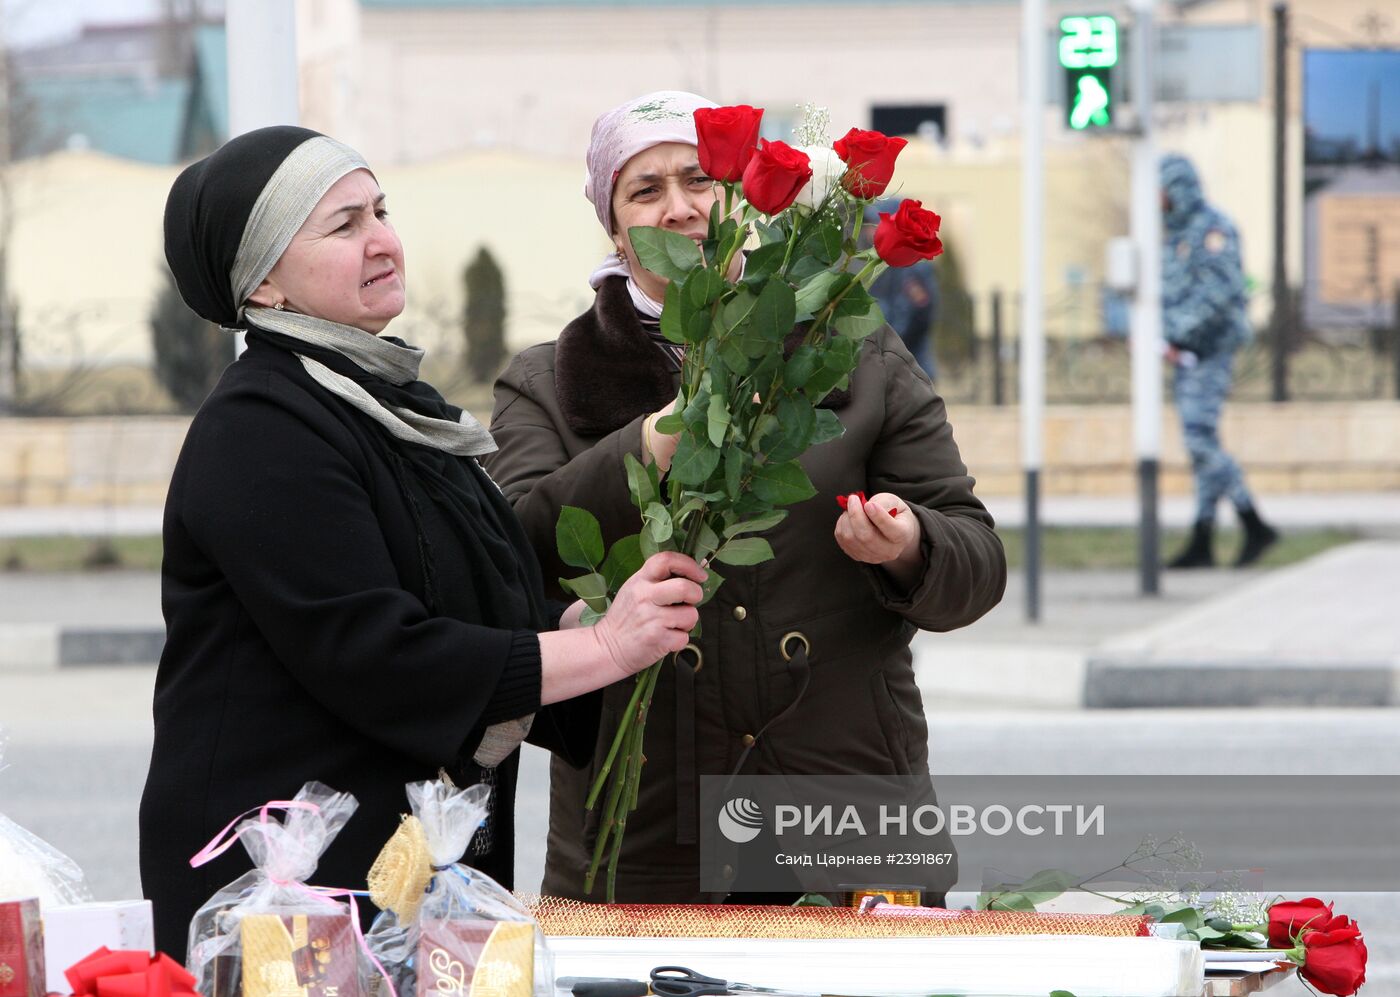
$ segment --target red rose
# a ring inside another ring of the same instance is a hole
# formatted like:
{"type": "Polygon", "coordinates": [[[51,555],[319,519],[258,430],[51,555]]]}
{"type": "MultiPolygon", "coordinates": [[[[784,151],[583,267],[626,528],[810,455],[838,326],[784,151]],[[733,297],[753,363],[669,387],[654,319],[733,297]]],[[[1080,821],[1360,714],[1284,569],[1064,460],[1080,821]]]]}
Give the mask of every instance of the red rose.
{"type": "Polygon", "coordinates": [[[833,143],[833,148],[849,168],[842,178],[842,184],[853,195],[862,199],[873,199],[884,193],[893,175],[895,159],[907,143],[906,139],[886,136],[882,133],[852,128],[844,137],[833,143]]]}
{"type": "Polygon", "coordinates": [[[922,259],[931,259],[942,253],[943,247],[938,235],[941,219],[936,213],[923,209],[920,200],[902,200],[895,214],[880,213],[878,226],[874,238],[874,246],[880,259],[893,267],[907,267],[922,259]]]}
{"type": "Polygon", "coordinates": [[[1318,898],[1305,898],[1298,901],[1282,901],[1271,906],[1268,911],[1268,933],[1270,945],[1279,948],[1287,948],[1292,946],[1297,935],[1306,929],[1319,929],[1332,918],[1332,904],[1325,904],[1318,898]]]}
{"type": "Polygon", "coordinates": [[[749,203],[765,214],[772,215],[779,213],[791,205],[813,174],[808,156],[780,141],[762,140],[758,151],[750,160],[743,174],[743,193],[749,203]]]}
{"type": "Polygon", "coordinates": [[[715,180],[733,182],[740,180],[748,163],[756,151],[763,108],[756,109],[748,105],[696,109],[693,114],[698,138],[699,164],[706,175],[715,180]]]}
{"type": "Polygon", "coordinates": [[[1340,997],[1355,994],[1365,981],[1365,971],[1368,953],[1358,927],[1345,916],[1331,918],[1325,931],[1305,930],[1301,941],[1305,951],[1305,961],[1298,971],[1304,980],[1320,991],[1340,997]]]}

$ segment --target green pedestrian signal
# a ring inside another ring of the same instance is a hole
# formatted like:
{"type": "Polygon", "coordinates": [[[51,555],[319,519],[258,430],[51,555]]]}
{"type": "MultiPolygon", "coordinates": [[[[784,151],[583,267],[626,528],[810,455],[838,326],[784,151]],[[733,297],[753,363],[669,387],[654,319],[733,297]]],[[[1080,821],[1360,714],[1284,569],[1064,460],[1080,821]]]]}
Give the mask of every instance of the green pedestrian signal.
{"type": "Polygon", "coordinates": [[[1060,22],[1059,60],[1066,73],[1066,123],[1069,128],[1079,131],[1108,128],[1113,125],[1114,107],[1112,71],[1119,61],[1119,35],[1116,20],[1108,15],[1076,16],[1063,17],[1060,22]]]}

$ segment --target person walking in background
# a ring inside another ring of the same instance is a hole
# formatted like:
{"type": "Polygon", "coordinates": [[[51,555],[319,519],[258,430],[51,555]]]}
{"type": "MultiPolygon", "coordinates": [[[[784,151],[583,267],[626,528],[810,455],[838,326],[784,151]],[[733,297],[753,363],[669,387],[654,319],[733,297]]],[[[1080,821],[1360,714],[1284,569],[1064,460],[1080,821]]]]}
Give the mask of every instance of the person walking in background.
{"type": "Polygon", "coordinates": [[[1165,357],[1174,367],[1173,393],[1192,466],[1197,502],[1193,530],[1185,547],[1167,564],[1170,569],[1214,566],[1213,542],[1215,510],[1222,496],[1233,502],[1245,534],[1235,567],[1253,564],[1278,538],[1277,532],[1260,518],[1238,463],[1223,449],[1218,432],[1221,411],[1230,391],[1235,353],[1253,336],[1245,310],[1245,285],[1236,230],[1231,220],[1205,200],[1196,170],[1187,158],[1170,154],[1161,161],[1160,176],[1164,222],[1162,292],[1165,357]]]}
{"type": "MultiPolygon", "coordinates": [[[[933,323],[938,319],[939,289],[933,261],[925,259],[907,267],[887,269],[872,281],[870,292],[877,300],[887,323],[898,335],[908,350],[932,381],[937,382],[936,364],[933,352],[933,323]]],[[[879,221],[879,208],[871,204],[866,208],[862,236],[866,246],[873,245],[873,232],[879,221]]]]}

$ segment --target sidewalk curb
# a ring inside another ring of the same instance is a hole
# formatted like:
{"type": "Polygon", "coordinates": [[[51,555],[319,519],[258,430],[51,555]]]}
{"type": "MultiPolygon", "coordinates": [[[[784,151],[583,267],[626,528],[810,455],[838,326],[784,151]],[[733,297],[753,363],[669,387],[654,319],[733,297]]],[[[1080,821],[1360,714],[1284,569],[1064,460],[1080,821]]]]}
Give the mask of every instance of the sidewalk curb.
{"type": "Polygon", "coordinates": [[[125,665],[152,665],[159,661],[165,638],[165,628],[80,628],[41,623],[0,623],[0,672],[44,671],[66,667],[125,665]]]}
{"type": "Polygon", "coordinates": [[[1090,655],[1087,661],[1082,705],[1089,709],[1178,708],[1223,707],[1247,708],[1308,707],[1383,707],[1400,705],[1396,692],[1400,685],[1400,670],[1390,661],[1312,662],[1251,662],[1238,660],[1178,661],[1111,655],[1090,655]]]}

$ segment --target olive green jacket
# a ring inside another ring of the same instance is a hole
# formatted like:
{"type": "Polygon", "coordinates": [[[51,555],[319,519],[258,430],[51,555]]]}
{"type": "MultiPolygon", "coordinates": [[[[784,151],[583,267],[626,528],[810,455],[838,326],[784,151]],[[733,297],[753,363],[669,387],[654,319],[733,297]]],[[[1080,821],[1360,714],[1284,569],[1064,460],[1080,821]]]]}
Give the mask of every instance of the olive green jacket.
{"type": "MultiPolygon", "coordinates": [[[[1005,556],[989,513],[975,496],[940,396],[888,326],[867,339],[848,391],[827,398],[845,426],[844,436],[812,448],[801,460],[818,492],[767,533],[776,559],[750,567],[721,566],[726,581],[701,612],[703,636],[660,674],[648,725],[638,810],[630,816],[616,885],[619,901],[681,903],[714,899],[698,887],[696,775],[747,774],[900,774],[928,772],[927,730],[908,645],[917,628],[943,632],[971,624],[1001,600],[1006,576],[1005,556]],[[922,524],[925,569],[912,589],[901,592],[881,569],[853,561],[835,543],[836,495],[895,493],[911,506],[922,524]]],[[[593,308],[569,324],[556,342],[532,347],[516,357],[497,382],[491,429],[500,449],[484,462],[527,528],[554,596],[564,598],[553,579],[579,574],[558,561],[554,526],[562,505],[581,506],[598,516],[607,543],[641,528],[629,498],[622,455],[641,455],[641,422],[675,398],[679,376],[636,318],[622,278],[611,278],[601,286],[593,308]]],[[[584,810],[584,799],[632,689],[630,680],[605,689],[601,730],[593,762],[582,771],[554,758],[545,893],[584,899],[582,884],[597,833],[598,812],[584,810]]]]}

